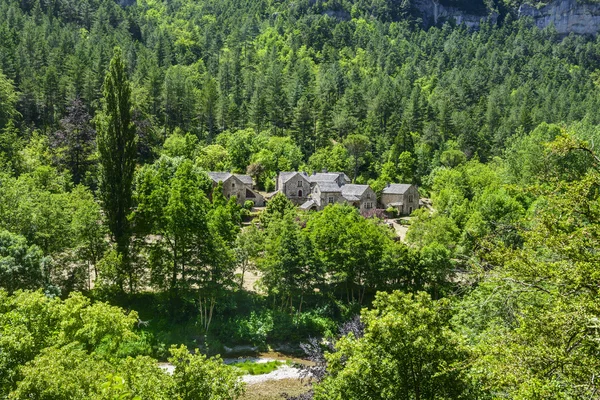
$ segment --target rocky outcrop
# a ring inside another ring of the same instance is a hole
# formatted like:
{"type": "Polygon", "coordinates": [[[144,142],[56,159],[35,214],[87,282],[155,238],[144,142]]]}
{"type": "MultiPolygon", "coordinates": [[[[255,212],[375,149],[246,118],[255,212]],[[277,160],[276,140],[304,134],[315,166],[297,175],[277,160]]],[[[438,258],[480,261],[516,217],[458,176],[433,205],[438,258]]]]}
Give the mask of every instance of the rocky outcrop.
{"type": "Polygon", "coordinates": [[[523,5],[518,9],[519,17],[532,17],[535,23],[538,27],[543,28],[553,24],[559,34],[565,35],[570,33],[583,34],[597,34],[600,30],[600,4],[587,4],[581,3],[576,0],[556,0],[546,6],[539,9],[529,5],[523,5]]]}
{"type": "MultiPolygon", "coordinates": [[[[566,35],[570,33],[583,34],[597,34],[600,30],[600,3],[587,3],[583,0],[553,0],[548,5],[539,8],[525,4],[521,5],[518,10],[518,18],[530,17],[538,27],[543,28],[553,25],[559,34],[566,35]]],[[[477,28],[483,20],[488,20],[494,23],[499,19],[497,14],[484,15],[470,14],[459,8],[450,6],[445,6],[437,0],[416,0],[413,4],[417,13],[421,16],[423,23],[426,27],[441,24],[446,21],[453,20],[458,24],[464,24],[472,28],[477,28]]]]}
{"type": "Polygon", "coordinates": [[[480,24],[482,20],[490,20],[495,24],[497,19],[497,14],[485,15],[479,15],[466,13],[462,10],[458,8],[449,6],[445,6],[434,0],[418,0],[414,2],[414,6],[421,15],[424,25],[427,27],[440,24],[446,21],[453,20],[459,25],[464,23],[467,26],[471,28],[477,28],[480,24]]]}

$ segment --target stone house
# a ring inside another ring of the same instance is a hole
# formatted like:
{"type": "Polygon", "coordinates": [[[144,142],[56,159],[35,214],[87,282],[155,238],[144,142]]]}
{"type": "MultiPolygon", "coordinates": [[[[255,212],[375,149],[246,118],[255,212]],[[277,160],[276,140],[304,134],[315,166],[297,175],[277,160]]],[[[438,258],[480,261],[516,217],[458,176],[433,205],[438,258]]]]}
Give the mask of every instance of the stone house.
{"type": "Polygon", "coordinates": [[[377,205],[377,200],[376,193],[367,185],[348,184],[341,187],[342,199],[357,208],[362,212],[368,210],[375,209],[377,205]]]}
{"type": "Polygon", "coordinates": [[[342,187],[335,182],[318,182],[313,185],[310,199],[299,207],[304,210],[322,210],[329,204],[343,202],[342,193],[342,187]]]}
{"type": "Polygon", "coordinates": [[[223,195],[228,199],[232,196],[236,196],[238,204],[242,205],[248,200],[253,201],[255,206],[260,207],[264,206],[264,197],[259,193],[253,189],[253,182],[251,177],[247,175],[235,174],[227,172],[207,172],[215,188],[221,181],[223,185],[223,195]]]}
{"type": "Polygon", "coordinates": [[[382,208],[386,209],[392,207],[398,210],[399,215],[410,215],[415,210],[419,208],[420,199],[418,190],[416,186],[411,184],[388,184],[383,190],[381,195],[380,202],[382,208]]]}
{"type": "Polygon", "coordinates": [[[351,182],[350,178],[344,173],[336,172],[324,172],[320,173],[314,173],[308,176],[308,180],[313,188],[317,183],[335,183],[340,187],[347,184],[350,184],[351,182]]]}
{"type": "Polygon", "coordinates": [[[332,182],[317,182],[313,187],[310,199],[299,207],[304,210],[323,210],[327,205],[337,203],[347,203],[359,209],[361,212],[370,209],[376,208],[377,201],[375,192],[367,185],[363,185],[345,184],[340,187],[335,180],[332,182]]]}
{"type": "Polygon", "coordinates": [[[309,200],[311,192],[311,185],[308,179],[308,175],[306,173],[296,172],[280,172],[277,178],[276,185],[276,191],[283,193],[291,202],[298,206],[303,204],[309,200]]]}

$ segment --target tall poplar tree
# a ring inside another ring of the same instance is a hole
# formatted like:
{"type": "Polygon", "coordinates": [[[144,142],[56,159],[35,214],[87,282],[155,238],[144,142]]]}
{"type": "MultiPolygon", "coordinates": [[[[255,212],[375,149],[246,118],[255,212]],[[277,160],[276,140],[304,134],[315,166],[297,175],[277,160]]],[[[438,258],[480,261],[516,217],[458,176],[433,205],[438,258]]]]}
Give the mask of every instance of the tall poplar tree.
{"type": "Polygon", "coordinates": [[[97,139],[101,168],[100,193],[109,227],[121,258],[120,272],[121,278],[120,283],[122,287],[124,278],[128,279],[129,289],[133,290],[133,273],[129,260],[129,254],[130,226],[127,218],[132,206],[132,182],[134,174],[136,155],[135,129],[131,116],[131,90],[126,71],[121,49],[116,47],[106,75],[103,90],[102,111],[97,114],[97,139]]]}

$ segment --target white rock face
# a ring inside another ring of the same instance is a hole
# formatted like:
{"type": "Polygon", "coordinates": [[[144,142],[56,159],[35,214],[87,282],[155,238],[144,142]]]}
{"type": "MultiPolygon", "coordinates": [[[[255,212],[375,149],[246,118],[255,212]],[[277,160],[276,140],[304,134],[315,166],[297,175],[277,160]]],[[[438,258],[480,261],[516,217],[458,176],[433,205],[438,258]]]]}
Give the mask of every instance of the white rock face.
{"type": "Polygon", "coordinates": [[[600,4],[581,4],[574,0],[557,0],[540,9],[527,5],[522,5],[519,9],[519,17],[532,17],[539,28],[545,28],[553,23],[558,33],[563,34],[568,34],[572,32],[578,34],[596,34],[600,29],[600,4]]]}
{"type": "MultiPolygon", "coordinates": [[[[596,35],[600,30],[600,4],[583,4],[575,0],[554,0],[544,7],[538,8],[528,5],[521,5],[518,11],[519,18],[526,17],[531,17],[536,25],[542,29],[553,24],[559,34],[566,35],[570,33],[596,35]]],[[[472,28],[477,28],[484,19],[496,24],[498,15],[494,14],[487,16],[468,14],[457,8],[444,6],[436,0],[416,0],[414,4],[420,12],[425,26],[436,25],[448,20],[455,20],[457,24],[464,24],[472,28]]]]}
{"type": "Polygon", "coordinates": [[[492,14],[488,16],[482,15],[469,14],[455,7],[447,7],[441,4],[436,0],[417,0],[415,3],[416,8],[420,11],[425,26],[437,25],[445,21],[454,20],[459,25],[464,24],[470,28],[478,28],[482,20],[489,20],[493,23],[496,23],[497,19],[497,14],[492,14]]]}

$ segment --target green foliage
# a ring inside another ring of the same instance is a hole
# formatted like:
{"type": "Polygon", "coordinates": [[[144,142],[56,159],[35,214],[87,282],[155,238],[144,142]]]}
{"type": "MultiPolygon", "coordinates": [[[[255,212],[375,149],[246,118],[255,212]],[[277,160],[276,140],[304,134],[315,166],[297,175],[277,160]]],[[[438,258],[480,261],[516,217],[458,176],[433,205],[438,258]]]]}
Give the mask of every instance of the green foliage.
{"type": "MultiPolygon", "coordinates": [[[[86,367],[79,371],[73,370],[74,375],[62,374],[53,367],[70,369],[70,363],[94,363],[93,358],[88,360],[87,355],[94,353],[99,358],[109,360],[113,358],[118,348],[137,336],[132,331],[133,324],[138,320],[135,311],[125,315],[122,310],[104,303],[92,303],[80,294],[71,295],[65,302],[47,297],[40,292],[17,292],[9,298],[4,291],[0,291],[0,307],[2,311],[0,318],[0,351],[2,355],[0,372],[0,387],[5,394],[12,390],[17,382],[24,379],[23,387],[16,392],[49,391],[45,398],[53,398],[55,389],[61,391],[61,398],[68,398],[69,391],[64,391],[63,384],[77,386],[79,378],[86,374],[86,367]],[[36,362],[22,372],[18,367],[36,358],[36,362]],[[53,380],[59,376],[64,376],[63,383],[53,380]]],[[[90,371],[90,377],[94,376],[95,371],[94,367],[90,371]]],[[[81,382],[90,382],[86,377],[81,382]]],[[[85,390],[86,384],[80,387],[85,390]]]]}
{"type": "Polygon", "coordinates": [[[469,352],[462,338],[449,327],[450,314],[448,300],[434,301],[426,294],[406,295],[398,291],[391,294],[379,294],[371,311],[363,311],[361,320],[365,325],[365,337],[357,338],[352,334],[341,338],[336,345],[336,352],[327,355],[327,378],[315,388],[315,399],[348,398],[377,399],[383,398],[406,399],[434,398],[447,399],[471,398],[469,383],[466,377],[466,362],[469,352]]]}
{"type": "Polygon", "coordinates": [[[175,130],[172,134],[168,136],[163,145],[162,153],[170,157],[183,157],[191,160],[195,159],[199,150],[199,141],[197,137],[191,133],[181,134],[179,130],[175,130]]]}
{"type": "Polygon", "coordinates": [[[323,170],[344,172],[345,173],[350,173],[351,169],[351,159],[347,149],[342,144],[336,144],[331,147],[322,148],[317,150],[314,154],[312,154],[308,161],[308,166],[309,172],[322,172],[323,170]]]}
{"type": "Polygon", "coordinates": [[[207,358],[198,352],[191,354],[184,346],[178,347],[172,347],[170,351],[172,355],[169,361],[175,366],[175,370],[173,374],[174,390],[182,400],[208,399],[211,400],[231,400],[236,399],[244,393],[244,384],[238,380],[238,373],[233,369],[223,364],[219,358],[207,358]]]}
{"type": "Polygon", "coordinates": [[[0,398],[235,398],[241,390],[218,362],[175,349],[179,370],[173,378],[163,374],[149,358],[135,357],[149,352],[150,343],[164,356],[167,342],[235,341],[259,344],[332,334],[335,320],[347,317],[382,291],[428,292],[430,296],[379,295],[375,310],[364,314],[368,329],[364,339],[342,338],[319,397],[335,398],[462,398],[591,398],[597,395],[597,212],[599,159],[593,144],[598,142],[600,45],[596,39],[579,36],[558,37],[552,28],[542,30],[514,17],[520,4],[543,5],[542,1],[442,0],[440,4],[484,16],[497,11],[499,24],[482,23],[477,31],[451,23],[422,30],[416,20],[422,1],[292,1],[175,0],[167,3],[149,0],[123,6],[113,1],[0,1],[0,285],[9,292],[0,292],[0,398]],[[318,213],[299,214],[283,195],[275,195],[260,218],[261,225],[241,231],[240,207],[213,188],[203,170],[227,170],[250,174],[261,189],[272,192],[277,172],[298,169],[342,171],[380,192],[388,182],[414,183],[431,196],[432,208],[415,211],[404,245],[378,220],[365,220],[351,207],[336,205],[318,213]],[[131,306],[133,297],[118,293],[128,286],[129,292],[150,287],[156,296],[159,329],[146,336],[132,331],[136,316],[70,292],[93,289],[93,295],[131,306]],[[234,275],[237,266],[243,271],[260,268],[263,294],[248,294],[234,275]],[[65,296],[65,301],[17,291],[21,288],[38,288],[65,296]],[[90,121],[92,116],[98,130],[96,150],[90,121]],[[448,306],[458,308],[450,329],[448,306]],[[117,248],[111,250],[107,233],[111,232],[117,248]],[[465,384],[465,373],[479,392],[465,384]],[[208,331],[213,317],[218,330],[208,331]],[[407,374],[414,364],[418,374],[407,374]]]}
{"type": "Polygon", "coordinates": [[[148,165],[141,169],[136,178],[137,182],[136,198],[138,205],[135,217],[141,232],[145,234],[156,234],[160,237],[150,248],[150,257],[154,284],[159,288],[175,291],[188,288],[200,279],[201,269],[213,254],[205,246],[213,246],[212,242],[206,234],[209,229],[209,218],[210,204],[206,194],[211,185],[208,176],[195,166],[191,161],[163,156],[153,165],[148,165]]]}
{"type": "Polygon", "coordinates": [[[404,245],[392,241],[391,233],[376,220],[365,220],[355,208],[348,205],[331,205],[310,218],[306,225],[307,234],[312,243],[315,256],[332,285],[343,291],[346,301],[363,303],[366,293],[402,286],[410,282],[409,276],[413,266],[404,245]]]}
{"type": "Polygon", "coordinates": [[[208,359],[198,354],[192,355],[183,347],[171,349],[172,361],[176,367],[173,377],[164,373],[154,359],[122,351],[140,336],[132,329],[139,318],[135,311],[125,313],[122,309],[100,302],[94,303],[80,295],[73,295],[64,301],[47,297],[40,292],[16,292],[12,297],[0,290],[0,395],[12,399],[34,398],[47,399],[147,399],[153,400],[206,398],[207,399],[236,399],[243,391],[243,384],[237,378],[237,373],[218,359],[208,359]]]}
{"type": "Polygon", "coordinates": [[[6,231],[0,231],[0,281],[5,289],[10,293],[20,289],[34,289],[47,286],[48,272],[50,260],[43,257],[42,251],[36,246],[27,246],[26,241],[24,237],[12,234],[6,231]]]}
{"type": "Polygon", "coordinates": [[[23,163],[22,156],[20,153],[23,143],[19,136],[19,132],[14,123],[13,120],[9,120],[7,124],[0,131],[0,171],[4,171],[11,173],[20,172],[23,168],[23,163]]]}
{"type": "Polygon", "coordinates": [[[598,173],[591,172],[577,183],[560,183],[554,190],[541,192],[526,227],[522,232],[524,244],[517,248],[498,246],[485,258],[496,267],[486,278],[486,284],[466,299],[467,304],[473,304],[481,296],[495,297],[490,291],[499,291],[505,300],[500,302],[493,300],[488,307],[466,307],[462,321],[477,334],[477,362],[473,373],[492,391],[503,391],[515,398],[579,398],[589,396],[595,387],[588,382],[596,368],[597,336],[595,327],[599,312],[596,306],[597,292],[591,288],[595,285],[596,245],[593,239],[598,229],[598,173]]]}
{"type": "Polygon", "coordinates": [[[296,208],[286,196],[282,193],[276,193],[270,200],[267,204],[266,208],[260,215],[260,222],[266,229],[272,221],[279,221],[283,220],[286,216],[291,215],[293,216],[296,212],[296,208]]]}
{"type": "Polygon", "coordinates": [[[291,343],[305,340],[310,337],[329,337],[335,332],[336,323],[327,310],[321,309],[315,309],[291,314],[287,308],[285,311],[264,309],[260,311],[253,311],[247,316],[238,316],[218,325],[219,339],[234,344],[248,344],[265,348],[271,343],[291,343]]]}
{"type": "Polygon", "coordinates": [[[86,182],[90,183],[94,179],[91,175],[95,172],[93,168],[96,161],[93,155],[95,148],[95,131],[91,126],[91,117],[88,113],[81,99],[75,99],[67,109],[67,115],[60,122],[60,129],[55,133],[51,144],[55,149],[59,163],[67,169],[71,174],[74,183],[78,184],[86,182]]]}
{"type": "Polygon", "coordinates": [[[238,368],[250,375],[260,375],[267,374],[274,371],[282,365],[286,364],[280,361],[276,361],[260,362],[260,363],[249,360],[244,361],[231,364],[232,367],[238,368]]]}
{"type": "Polygon", "coordinates": [[[203,322],[205,329],[209,327],[215,303],[220,294],[233,285],[234,279],[235,255],[232,249],[241,223],[239,207],[234,198],[226,203],[215,196],[213,205],[208,201],[207,193],[212,187],[212,183],[206,174],[189,160],[162,156],[154,165],[147,165],[140,170],[136,178],[136,198],[138,206],[134,216],[141,235],[155,235],[156,239],[148,246],[151,272],[151,282],[156,288],[169,291],[172,297],[172,302],[181,295],[192,292],[194,287],[199,291],[201,308],[207,317],[203,322]]]}
{"type": "Polygon", "coordinates": [[[136,146],[135,127],[131,118],[131,90],[121,49],[116,47],[103,86],[103,109],[96,117],[96,121],[98,133],[98,147],[101,168],[100,193],[109,228],[117,246],[117,251],[123,256],[119,284],[122,289],[126,281],[131,293],[135,284],[131,265],[129,261],[130,231],[128,215],[132,206],[132,187],[136,158],[136,146]]]}
{"type": "Polygon", "coordinates": [[[223,147],[219,145],[210,145],[203,148],[196,162],[204,169],[208,171],[227,171],[231,169],[231,163],[229,154],[227,150],[223,147]]]}
{"type": "Polygon", "coordinates": [[[299,294],[300,300],[299,309],[301,313],[303,296],[313,288],[320,276],[320,269],[315,260],[311,241],[301,232],[299,227],[290,214],[286,214],[282,219],[272,219],[267,228],[264,248],[265,254],[258,262],[258,267],[262,274],[261,282],[268,290],[269,294],[281,297],[286,306],[293,310],[294,297],[299,294]]]}
{"type": "Polygon", "coordinates": [[[240,280],[240,288],[243,288],[245,272],[253,267],[260,253],[264,247],[264,236],[263,231],[259,230],[256,225],[253,224],[240,231],[236,238],[234,252],[235,250],[237,265],[241,269],[240,280]]]}
{"type": "Polygon", "coordinates": [[[13,118],[19,116],[16,106],[18,98],[18,94],[15,89],[13,82],[0,70],[0,130],[4,130],[13,118]]]}
{"type": "MultiPolygon", "coordinates": [[[[100,208],[89,189],[79,186],[67,193],[64,189],[64,177],[57,174],[56,170],[50,167],[41,167],[30,173],[22,174],[17,179],[4,175],[0,179],[0,228],[24,237],[27,242],[27,247],[34,245],[38,247],[46,258],[45,284],[61,288],[65,294],[74,289],[89,289],[90,269],[95,267],[106,247],[105,238],[105,228],[100,223],[102,219],[100,208]],[[51,257],[55,262],[49,263],[51,257]]],[[[29,287],[33,289],[42,286],[29,287]]]]}

